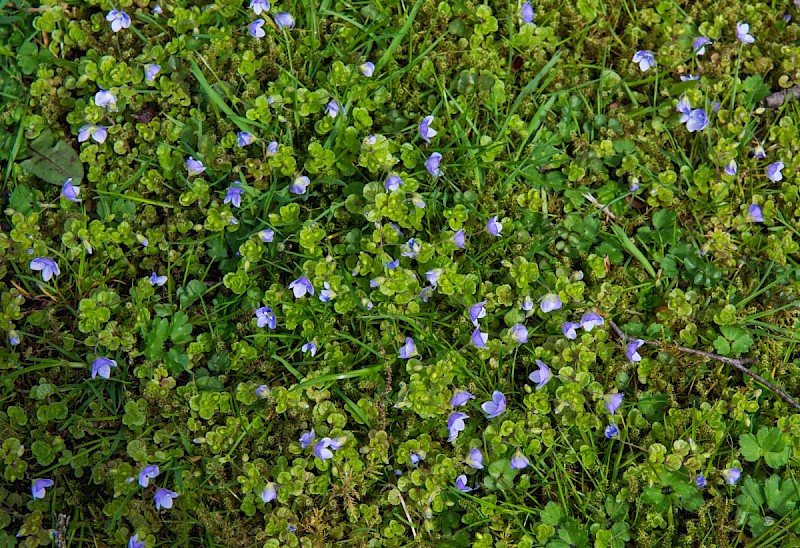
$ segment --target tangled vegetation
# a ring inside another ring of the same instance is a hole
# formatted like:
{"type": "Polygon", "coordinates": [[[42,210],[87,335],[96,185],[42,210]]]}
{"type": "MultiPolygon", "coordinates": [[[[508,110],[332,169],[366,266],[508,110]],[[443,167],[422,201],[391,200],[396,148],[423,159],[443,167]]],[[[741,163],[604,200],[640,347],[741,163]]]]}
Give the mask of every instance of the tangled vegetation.
{"type": "Polygon", "coordinates": [[[799,104],[790,98],[800,81],[800,6],[787,2],[640,0],[477,4],[464,0],[219,2],[123,0],[47,0],[40,5],[0,2],[0,166],[3,178],[0,246],[0,547],[69,546],[473,546],[478,547],[787,546],[800,541],[800,485],[794,471],[800,452],[800,416],[791,396],[800,396],[800,253],[799,104]]]}

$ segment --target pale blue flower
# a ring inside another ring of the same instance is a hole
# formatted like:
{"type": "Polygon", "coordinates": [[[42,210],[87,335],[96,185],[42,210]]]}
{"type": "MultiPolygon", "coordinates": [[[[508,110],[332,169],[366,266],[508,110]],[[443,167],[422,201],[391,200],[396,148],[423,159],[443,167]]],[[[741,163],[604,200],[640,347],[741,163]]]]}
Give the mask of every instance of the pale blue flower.
{"type": "Polygon", "coordinates": [[[434,177],[439,177],[441,173],[440,166],[442,155],[437,152],[433,152],[426,161],[425,166],[430,175],[434,177]]]}
{"type": "Polygon", "coordinates": [[[91,373],[91,378],[93,379],[99,376],[105,379],[109,379],[111,374],[111,367],[117,367],[117,361],[103,357],[98,357],[93,361],[91,373]]]}
{"type": "Polygon", "coordinates": [[[477,487],[469,487],[467,484],[467,476],[463,474],[457,477],[456,482],[456,488],[461,491],[467,493],[477,489],[477,487]]]}
{"type": "Polygon", "coordinates": [[[741,471],[738,467],[734,467],[726,469],[722,473],[726,482],[731,485],[735,485],[741,477],[741,471]]]}
{"type": "Polygon", "coordinates": [[[129,16],[124,11],[118,10],[111,10],[106,16],[106,20],[111,23],[111,28],[114,33],[119,32],[120,30],[129,28],[131,24],[131,20],[129,16]]]}
{"type": "Polygon", "coordinates": [[[292,30],[295,26],[295,21],[292,15],[288,12],[282,12],[275,15],[274,18],[275,23],[278,29],[287,29],[292,30]]]}
{"type": "Polygon", "coordinates": [[[425,459],[425,454],[423,453],[411,452],[409,458],[411,465],[415,466],[421,461],[425,459]]]}
{"type": "Polygon", "coordinates": [[[337,293],[330,289],[330,286],[328,282],[323,282],[324,289],[319,292],[319,301],[326,303],[332,299],[336,297],[337,293]]]}
{"type": "Polygon", "coordinates": [[[84,142],[91,138],[96,142],[101,144],[104,143],[107,138],[107,129],[106,127],[93,124],[88,124],[79,128],[78,141],[80,142],[84,142]]]}
{"type": "Polygon", "coordinates": [[[255,15],[259,15],[263,12],[265,13],[269,11],[271,7],[269,0],[251,0],[249,6],[253,10],[255,15]]]}
{"type": "Polygon", "coordinates": [[[524,325],[517,323],[509,329],[508,335],[509,335],[511,339],[518,343],[523,344],[527,342],[528,338],[528,333],[527,329],[524,325]]]}
{"type": "Polygon", "coordinates": [[[46,495],[46,488],[52,487],[54,484],[53,480],[47,479],[39,479],[32,482],[32,488],[31,490],[33,499],[43,499],[46,495]]]}
{"type": "Polygon", "coordinates": [[[458,229],[453,236],[452,241],[457,247],[461,249],[465,249],[465,234],[463,229],[458,229]]]}
{"type": "Polygon", "coordinates": [[[317,351],[317,345],[313,340],[302,345],[301,350],[303,353],[310,352],[312,357],[314,357],[317,351]]]}
{"type": "Polygon", "coordinates": [[[312,444],[316,437],[313,427],[310,432],[303,433],[299,439],[302,448],[304,449],[308,447],[312,444]]]}
{"type": "Polygon", "coordinates": [[[307,294],[314,295],[315,291],[313,286],[310,280],[306,276],[302,276],[289,284],[288,288],[292,290],[295,298],[296,299],[304,297],[307,294]]]}
{"type": "Polygon", "coordinates": [[[506,398],[502,392],[495,390],[492,395],[492,400],[482,403],[481,407],[489,419],[497,417],[505,411],[506,407],[506,398]]]}
{"type": "Polygon", "coordinates": [[[43,257],[33,258],[29,265],[32,271],[41,271],[42,279],[45,282],[49,281],[53,276],[60,276],[60,270],[56,262],[49,258],[43,257]]]}
{"type": "Polygon", "coordinates": [[[449,415],[447,423],[447,427],[449,431],[449,437],[447,441],[451,443],[455,440],[460,432],[464,431],[465,427],[464,419],[470,418],[465,413],[459,412],[455,412],[449,415]]]}
{"type": "Polygon", "coordinates": [[[697,56],[704,55],[706,51],[705,46],[714,43],[710,39],[704,36],[700,36],[694,41],[693,45],[693,49],[697,56]]]}
{"type": "Polygon", "coordinates": [[[762,145],[758,145],[753,149],[752,153],[754,158],[757,159],[762,159],[766,158],[766,153],[763,146],[762,145]]]}
{"type": "Polygon", "coordinates": [[[436,289],[438,286],[438,282],[440,278],[443,274],[445,270],[442,268],[436,268],[430,270],[426,272],[426,278],[433,288],[436,289]]]}
{"type": "Polygon", "coordinates": [[[272,482],[268,482],[264,490],[261,494],[261,499],[265,504],[277,498],[277,490],[279,486],[272,482]]]}
{"type": "Polygon", "coordinates": [[[266,21],[262,18],[259,18],[249,24],[248,29],[249,34],[255,38],[259,39],[265,36],[266,32],[262,28],[266,21]]]}
{"type": "Polygon", "coordinates": [[[405,184],[402,179],[402,178],[397,175],[392,174],[386,179],[385,184],[385,189],[388,191],[397,191],[401,186],[405,186],[405,184]]]}
{"type": "Polygon", "coordinates": [[[631,342],[627,345],[626,355],[632,363],[641,362],[642,358],[638,352],[638,348],[644,344],[644,342],[642,339],[638,339],[631,342]]]}
{"type": "Polygon", "coordinates": [[[411,337],[406,337],[404,345],[399,348],[398,352],[399,358],[404,359],[408,359],[414,356],[418,355],[416,347],[414,342],[411,337]]]}
{"type": "Polygon", "coordinates": [[[186,165],[190,176],[194,175],[198,175],[205,171],[206,167],[199,160],[195,160],[191,155],[186,161],[186,165]]]}
{"type": "Polygon", "coordinates": [[[325,113],[329,115],[332,118],[336,118],[340,111],[340,106],[336,101],[332,100],[327,104],[325,113]]]}
{"type": "Polygon", "coordinates": [[[764,221],[763,213],[762,209],[759,205],[755,204],[751,204],[748,209],[748,216],[753,222],[760,223],[764,221]]]}
{"type": "Polygon", "coordinates": [[[766,172],[768,179],[773,182],[778,182],[782,180],[783,176],[781,172],[785,166],[782,161],[778,161],[771,164],[767,167],[766,172]]]}
{"type": "Polygon", "coordinates": [[[478,327],[478,320],[483,318],[487,316],[487,312],[484,306],[486,303],[486,301],[482,301],[469,306],[469,316],[474,326],[478,327]]]}
{"type": "Polygon", "coordinates": [[[254,391],[257,397],[261,399],[264,399],[268,397],[271,391],[267,385],[260,385],[254,391]]]}
{"type": "Polygon", "coordinates": [[[278,144],[276,141],[272,141],[268,143],[267,150],[267,155],[270,156],[276,155],[278,152],[278,144]]]}
{"type": "Polygon", "coordinates": [[[9,338],[9,343],[13,346],[18,345],[20,342],[20,338],[18,334],[15,330],[11,330],[8,334],[9,338]]]}
{"type": "Polygon", "coordinates": [[[517,450],[510,460],[510,468],[518,470],[523,469],[529,466],[530,462],[520,450],[517,450]]]}
{"type": "Polygon", "coordinates": [[[241,148],[247,146],[253,142],[254,138],[252,134],[248,132],[241,131],[237,133],[237,146],[241,148]]]}
{"type": "Polygon", "coordinates": [[[562,332],[565,337],[570,340],[573,340],[577,338],[577,333],[576,329],[580,327],[580,323],[568,322],[570,321],[562,323],[562,332]]]}
{"type": "Polygon", "coordinates": [[[530,381],[537,384],[536,390],[540,390],[542,388],[550,381],[551,377],[551,372],[549,367],[542,361],[537,359],[536,363],[539,368],[537,371],[533,371],[529,376],[530,381]]]}
{"type": "Polygon", "coordinates": [[[360,65],[360,69],[363,75],[368,78],[372,77],[375,69],[375,65],[371,62],[368,61],[360,65]]]}
{"type": "Polygon", "coordinates": [[[324,436],[315,446],[314,451],[316,457],[324,461],[333,458],[333,450],[337,450],[340,448],[340,444],[337,440],[340,438],[332,439],[324,436]]]}
{"type": "Polygon", "coordinates": [[[535,16],[535,12],[532,6],[529,2],[525,2],[522,6],[520,10],[520,17],[523,22],[527,24],[532,24],[535,16]]]}
{"type": "Polygon", "coordinates": [[[588,332],[591,332],[595,327],[599,327],[604,325],[604,319],[599,315],[592,311],[583,315],[580,322],[581,327],[588,332]]]}
{"type": "Polygon", "coordinates": [[[736,176],[738,172],[738,167],[736,161],[732,158],[726,165],[724,169],[725,173],[730,176],[736,176]]]}
{"type": "Polygon", "coordinates": [[[696,477],[695,482],[697,487],[701,489],[706,487],[707,485],[707,481],[704,475],[700,474],[696,477]]]}
{"type": "Polygon", "coordinates": [[[679,79],[683,82],[692,81],[699,81],[701,76],[697,75],[693,75],[689,74],[691,75],[681,75],[679,79]]]}
{"type": "Polygon", "coordinates": [[[683,95],[678,101],[676,108],[677,112],[681,113],[680,123],[685,123],[689,120],[689,116],[691,111],[691,105],[687,98],[683,95]]]}
{"type": "Polygon", "coordinates": [[[423,209],[425,208],[425,203],[420,194],[415,193],[410,198],[413,205],[418,208],[423,209]]]}
{"type": "Polygon", "coordinates": [[[706,112],[702,109],[693,109],[689,114],[688,120],[686,122],[686,127],[689,132],[702,131],[708,124],[708,118],[706,112]]]}
{"type": "Polygon", "coordinates": [[[65,182],[62,187],[62,195],[69,201],[77,203],[82,201],[78,196],[81,190],[79,186],[74,186],[72,183],[72,178],[68,178],[65,182]]]}
{"type": "Polygon", "coordinates": [[[646,50],[638,50],[634,55],[632,59],[633,62],[638,64],[641,71],[645,72],[654,66],[655,66],[655,59],[652,51],[646,50]]]}
{"type": "Polygon", "coordinates": [[[115,94],[108,90],[101,89],[95,94],[94,101],[96,106],[100,107],[104,107],[108,110],[115,110],[116,106],[117,98],[115,94]]]}
{"type": "Polygon", "coordinates": [[[139,485],[143,488],[147,488],[149,484],[149,480],[157,477],[160,473],[159,467],[156,465],[147,465],[139,472],[138,477],[138,481],[139,485]]]}
{"type": "Polygon", "coordinates": [[[437,131],[436,131],[429,126],[433,121],[434,117],[432,115],[428,115],[421,121],[418,128],[420,137],[428,143],[430,143],[430,139],[437,135],[437,131]]]}
{"type": "Polygon", "coordinates": [[[481,332],[479,327],[476,327],[471,336],[471,340],[472,344],[478,348],[484,349],[488,340],[488,333],[484,332],[481,332]]]}
{"type": "Polygon", "coordinates": [[[754,37],[750,34],[749,35],[750,28],[749,24],[739,22],[736,26],[736,36],[739,41],[746,45],[754,43],[755,41],[754,37]]]}
{"type": "Polygon", "coordinates": [[[270,307],[265,306],[256,310],[255,314],[257,318],[257,327],[261,328],[262,327],[267,326],[271,329],[276,329],[276,316],[270,307]]]}
{"type": "Polygon", "coordinates": [[[157,64],[146,64],[145,67],[145,79],[149,82],[154,82],[155,78],[161,70],[161,66],[157,64]]]}
{"type": "Polygon", "coordinates": [[[290,185],[289,191],[294,194],[301,195],[305,193],[310,183],[309,177],[305,176],[297,176],[290,185]]]}
{"type": "MultiPolygon", "coordinates": [[[[526,295],[523,299],[521,305],[521,309],[526,312],[528,312],[532,310],[534,306],[534,303],[530,295],[526,295]]],[[[525,315],[528,316],[530,315],[525,315]]]]}
{"type": "Polygon", "coordinates": [[[463,405],[471,399],[475,399],[475,396],[467,391],[459,391],[452,397],[451,402],[451,407],[454,408],[463,405]]]}
{"type": "Polygon", "coordinates": [[[273,242],[274,238],[274,231],[271,229],[266,229],[259,232],[258,231],[258,235],[262,242],[269,243],[273,242]]]}
{"type": "Polygon", "coordinates": [[[163,488],[157,490],[154,495],[154,499],[157,511],[162,509],[171,509],[173,506],[173,500],[179,497],[178,493],[163,488]]]}
{"type": "Polygon", "coordinates": [[[562,307],[562,303],[560,299],[557,294],[553,293],[549,293],[540,298],[540,308],[542,312],[547,313],[560,309],[562,307]]]}
{"type": "Polygon", "coordinates": [[[604,432],[605,437],[609,439],[611,439],[618,436],[619,434],[619,430],[617,426],[613,424],[612,424],[608,426],[607,426],[604,432]]]}
{"type": "Polygon", "coordinates": [[[605,396],[605,407],[609,413],[613,414],[619,409],[621,405],[623,400],[624,394],[620,393],[613,393],[605,396]]]}
{"type": "Polygon", "coordinates": [[[497,221],[498,216],[492,216],[487,223],[487,229],[490,234],[494,236],[500,236],[502,231],[503,226],[501,222],[497,221]]]}
{"type": "Polygon", "coordinates": [[[244,191],[239,181],[234,181],[232,185],[227,189],[225,198],[223,203],[226,204],[231,203],[234,207],[239,208],[241,205],[241,196],[243,195],[244,191]]]}
{"type": "Polygon", "coordinates": [[[475,469],[483,469],[483,456],[479,448],[474,448],[470,450],[469,455],[465,461],[467,465],[475,469]]]}
{"type": "Polygon", "coordinates": [[[145,548],[147,542],[143,541],[139,541],[138,538],[138,534],[134,534],[129,540],[128,544],[128,548],[145,548]]]}
{"type": "Polygon", "coordinates": [[[421,244],[413,238],[410,238],[403,247],[405,249],[401,253],[402,256],[410,258],[417,258],[421,250],[421,244]]]}

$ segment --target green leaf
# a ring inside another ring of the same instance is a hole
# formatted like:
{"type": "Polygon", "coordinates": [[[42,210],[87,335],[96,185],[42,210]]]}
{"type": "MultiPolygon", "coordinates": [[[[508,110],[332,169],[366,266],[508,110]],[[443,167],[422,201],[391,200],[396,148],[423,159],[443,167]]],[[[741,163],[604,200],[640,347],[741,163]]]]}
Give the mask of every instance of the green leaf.
{"type": "Polygon", "coordinates": [[[169,321],[164,318],[158,318],[153,321],[150,330],[147,335],[145,343],[145,356],[149,359],[160,359],[164,354],[163,346],[169,336],[169,321]]]}
{"type": "Polygon", "coordinates": [[[761,448],[761,451],[767,464],[774,469],[788,464],[790,453],[790,447],[787,447],[783,439],[783,435],[780,429],[775,427],[762,427],[759,431],[757,435],[758,442],[761,448]]]}
{"type": "Polygon", "coordinates": [[[49,466],[55,459],[57,451],[52,445],[42,441],[38,440],[32,443],[31,450],[40,466],[49,466]]]}
{"type": "Polygon", "coordinates": [[[125,413],[122,420],[123,424],[133,429],[143,426],[146,420],[146,415],[140,408],[139,404],[135,401],[129,401],[124,405],[125,413]]]}
{"type": "Polygon", "coordinates": [[[52,134],[49,130],[45,130],[40,136],[28,144],[29,158],[19,164],[30,173],[51,184],[63,185],[67,178],[72,178],[75,186],[81,181],[84,175],[83,167],[78,155],[66,141],[60,140],[56,141],[52,134]]]}
{"type": "Polygon", "coordinates": [[[558,526],[561,520],[564,516],[564,512],[561,506],[552,501],[547,503],[544,509],[540,513],[540,518],[543,523],[553,526],[558,526]]]}
{"type": "Polygon", "coordinates": [[[9,199],[9,204],[12,209],[25,215],[29,214],[33,209],[33,205],[35,202],[35,195],[26,185],[18,184],[13,190],[9,199]]]}
{"type": "Polygon", "coordinates": [[[182,344],[190,341],[191,339],[192,325],[188,323],[188,316],[182,311],[178,311],[173,317],[170,326],[169,336],[171,341],[176,344],[182,344]]]}
{"type": "Polygon", "coordinates": [[[207,289],[204,283],[198,280],[191,280],[188,284],[177,289],[177,295],[179,299],[181,309],[185,309],[190,306],[202,296],[204,295],[207,289]]]}
{"type": "Polygon", "coordinates": [[[487,487],[491,489],[507,490],[513,488],[513,483],[518,471],[510,467],[510,461],[507,459],[502,459],[492,463],[488,469],[490,476],[486,478],[487,487]]]}
{"type": "Polygon", "coordinates": [[[178,375],[187,369],[190,362],[189,357],[183,349],[179,347],[171,347],[166,356],[166,365],[172,375],[178,375]]]}
{"type": "Polygon", "coordinates": [[[797,503],[800,499],[797,482],[790,479],[783,481],[779,475],[775,474],[765,481],[764,488],[765,496],[767,504],[772,511],[783,517],[796,507],[797,503]]]}
{"type": "Polygon", "coordinates": [[[37,45],[33,42],[27,42],[20,46],[17,53],[17,65],[24,74],[28,75],[32,74],[37,70],[39,63],[39,50],[37,45]]]}
{"type": "Polygon", "coordinates": [[[761,449],[757,440],[753,434],[747,433],[741,435],[739,439],[740,449],[743,457],[749,462],[756,462],[761,456],[761,449]]]}

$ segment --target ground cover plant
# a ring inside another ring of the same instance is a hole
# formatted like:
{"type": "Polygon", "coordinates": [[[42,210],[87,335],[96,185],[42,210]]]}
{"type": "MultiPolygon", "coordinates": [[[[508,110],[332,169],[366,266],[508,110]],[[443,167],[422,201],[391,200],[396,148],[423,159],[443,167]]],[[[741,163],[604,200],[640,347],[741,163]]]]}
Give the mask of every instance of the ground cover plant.
{"type": "Polygon", "coordinates": [[[792,2],[556,1],[517,3],[416,0],[412,2],[282,1],[149,3],[143,0],[0,3],[0,157],[3,180],[0,250],[0,546],[551,546],[788,546],[800,542],[800,484],[794,470],[800,445],[798,325],[800,183],[798,179],[800,14],[792,2]]]}

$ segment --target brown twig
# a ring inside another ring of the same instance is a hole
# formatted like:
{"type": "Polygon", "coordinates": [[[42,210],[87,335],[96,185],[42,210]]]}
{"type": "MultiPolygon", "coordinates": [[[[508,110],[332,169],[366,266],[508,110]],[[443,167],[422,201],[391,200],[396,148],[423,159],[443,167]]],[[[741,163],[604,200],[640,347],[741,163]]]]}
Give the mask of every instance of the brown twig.
{"type": "MultiPolygon", "coordinates": [[[[769,389],[797,409],[800,410],[800,404],[793,398],[785,392],[748,368],[744,364],[754,363],[754,359],[737,359],[721,356],[717,354],[659,342],[651,340],[643,340],[644,344],[651,346],[664,347],[686,353],[700,356],[734,366],[743,373],[749,376],[769,389]]],[[[625,345],[628,341],[628,338],[613,320],[609,320],[609,323],[615,333],[625,345]]]]}

